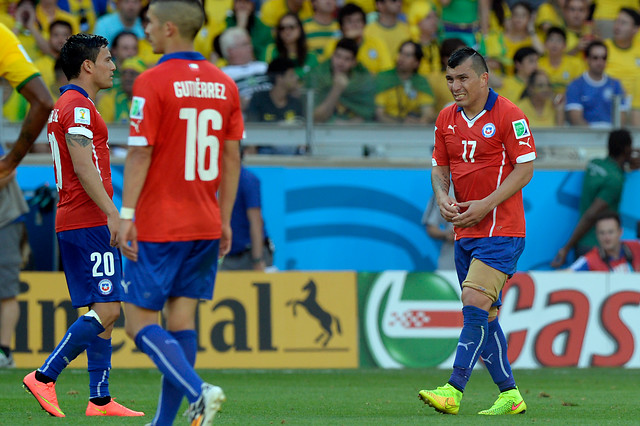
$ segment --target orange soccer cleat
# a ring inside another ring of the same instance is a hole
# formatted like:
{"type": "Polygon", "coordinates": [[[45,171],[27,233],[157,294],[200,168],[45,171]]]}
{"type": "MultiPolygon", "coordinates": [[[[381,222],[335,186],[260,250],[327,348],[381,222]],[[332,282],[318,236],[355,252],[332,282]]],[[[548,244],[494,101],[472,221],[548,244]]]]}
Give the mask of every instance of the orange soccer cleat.
{"type": "Polygon", "coordinates": [[[36,371],[33,371],[23,378],[23,386],[27,392],[31,393],[36,399],[42,408],[52,416],[57,417],[65,417],[65,414],[61,410],[58,404],[55,388],[55,382],[45,383],[38,381],[35,377],[36,371]]]}
{"type": "Polygon", "coordinates": [[[129,417],[144,416],[144,412],[134,411],[129,409],[118,403],[113,399],[109,403],[103,406],[97,405],[89,401],[85,414],[88,416],[116,416],[129,417]]]}

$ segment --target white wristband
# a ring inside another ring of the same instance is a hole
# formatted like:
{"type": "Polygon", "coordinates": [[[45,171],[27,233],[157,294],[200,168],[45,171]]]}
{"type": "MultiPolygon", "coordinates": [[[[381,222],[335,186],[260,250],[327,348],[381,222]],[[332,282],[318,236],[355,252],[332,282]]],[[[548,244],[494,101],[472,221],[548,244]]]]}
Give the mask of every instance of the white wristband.
{"type": "Polygon", "coordinates": [[[132,220],[134,216],[135,210],[134,208],[122,207],[120,213],[120,219],[127,220],[132,220]]]}

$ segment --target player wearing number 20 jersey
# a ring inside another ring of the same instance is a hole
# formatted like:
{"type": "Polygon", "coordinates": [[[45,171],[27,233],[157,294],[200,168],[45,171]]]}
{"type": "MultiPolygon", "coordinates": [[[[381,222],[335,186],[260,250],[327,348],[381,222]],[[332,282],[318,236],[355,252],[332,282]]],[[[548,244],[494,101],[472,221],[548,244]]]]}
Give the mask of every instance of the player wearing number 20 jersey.
{"type": "Polygon", "coordinates": [[[54,162],[54,168],[56,183],[59,195],[56,217],[56,232],[105,225],[107,224],[107,217],[87,193],[83,187],[74,169],[66,140],[66,134],[75,134],[84,136],[93,140],[93,159],[107,194],[112,198],[113,192],[111,177],[107,126],[86,91],[77,85],[69,84],[61,88],[61,95],[50,114],[47,130],[48,137],[54,162]]]}
{"type": "Polygon", "coordinates": [[[221,222],[218,204],[215,196],[220,180],[221,157],[224,140],[242,140],[244,128],[237,87],[231,79],[197,52],[178,52],[163,56],[156,67],[146,71],[138,77],[134,85],[130,116],[131,122],[129,146],[153,146],[153,164],[150,168],[136,206],[136,223],[139,241],[158,242],[219,239],[221,235],[221,222]]]}
{"type": "MultiPolygon", "coordinates": [[[[529,128],[528,120],[520,109],[507,99],[490,90],[488,98],[483,111],[471,119],[467,117],[462,109],[454,104],[442,110],[436,120],[435,139],[435,147],[432,158],[432,166],[449,166],[454,187],[456,200],[460,202],[483,199],[496,190],[514,168],[513,164],[529,162],[536,158],[534,139],[529,128]]],[[[521,190],[520,190],[485,216],[482,221],[473,227],[465,228],[455,227],[456,239],[465,238],[477,238],[498,236],[525,237],[525,222],[521,190]]]]}

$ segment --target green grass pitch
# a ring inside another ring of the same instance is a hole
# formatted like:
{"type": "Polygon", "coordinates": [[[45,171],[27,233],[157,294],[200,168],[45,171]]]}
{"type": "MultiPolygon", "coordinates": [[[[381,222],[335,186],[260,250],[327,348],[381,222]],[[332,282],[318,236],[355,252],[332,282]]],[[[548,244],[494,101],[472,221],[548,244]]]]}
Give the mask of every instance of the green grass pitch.
{"type": "MultiPolygon", "coordinates": [[[[455,416],[439,414],[418,399],[417,392],[424,388],[434,388],[445,383],[449,374],[449,370],[380,370],[376,369],[304,371],[300,370],[199,370],[200,376],[224,388],[228,400],[216,418],[216,424],[252,425],[290,424],[299,425],[413,425],[436,424],[510,424],[521,423],[595,425],[640,424],[640,369],[597,369],[547,369],[514,371],[528,409],[524,415],[493,417],[478,416],[477,412],[491,406],[497,396],[497,390],[486,370],[476,370],[467,386],[459,414],[455,416]]],[[[57,386],[58,399],[67,419],[54,419],[40,409],[34,398],[22,389],[21,382],[27,370],[0,370],[0,425],[38,425],[57,424],[86,425],[113,424],[144,424],[150,422],[155,411],[161,375],[155,370],[112,370],[110,380],[111,393],[122,403],[133,409],[145,411],[147,415],[142,418],[89,418],[84,416],[88,392],[88,372],[81,370],[68,369],[60,376],[57,386]]],[[[179,414],[175,424],[187,424],[186,419],[179,414]]]]}

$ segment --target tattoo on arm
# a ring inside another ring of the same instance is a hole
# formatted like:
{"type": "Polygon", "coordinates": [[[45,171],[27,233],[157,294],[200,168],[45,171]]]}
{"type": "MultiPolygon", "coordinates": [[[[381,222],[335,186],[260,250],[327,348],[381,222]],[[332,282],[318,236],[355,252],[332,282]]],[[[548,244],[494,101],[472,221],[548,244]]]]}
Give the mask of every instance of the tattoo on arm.
{"type": "Polygon", "coordinates": [[[443,192],[448,194],[449,190],[449,179],[445,179],[445,177],[439,174],[434,177],[436,178],[435,183],[439,189],[441,189],[443,192]]]}
{"type": "Polygon", "coordinates": [[[68,132],[65,136],[66,141],[68,145],[85,147],[92,143],[92,139],[88,138],[85,136],[77,134],[68,134],[68,132]]]}

